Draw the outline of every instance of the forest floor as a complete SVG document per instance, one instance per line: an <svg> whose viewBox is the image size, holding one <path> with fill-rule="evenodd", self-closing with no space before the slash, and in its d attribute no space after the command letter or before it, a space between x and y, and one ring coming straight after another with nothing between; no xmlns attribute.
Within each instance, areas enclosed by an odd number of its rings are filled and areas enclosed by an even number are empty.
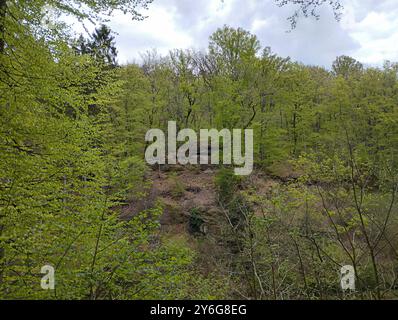
<svg viewBox="0 0 398 320"><path fill-rule="evenodd" d="M226 215L218 201L215 180L218 168L210 166L181 166L177 165L156 170L151 170L147 176L150 183L146 196L137 200L133 199L121 209L121 219L128 220L143 210L150 209L160 203L163 209L160 219L160 235L164 240L174 242L182 242L196 252L197 262L201 269L205 273L216 271L223 272L222 266L218 266L220 257L226 254L220 243L223 233L222 228L228 223ZM283 182L278 178L273 178L260 172L254 171L251 175L245 178L240 191L266 196L273 188ZM253 203L254 213L260 215L264 214L260 207Z"/></svg>
<svg viewBox="0 0 398 320"><path fill-rule="evenodd" d="M185 167L176 165L160 171L156 170L151 171L147 177L151 185L145 197L138 200L133 200L127 205L122 208L121 218L127 220L138 213L143 210L152 208L158 203L162 204L163 212L160 221L162 233L167 234L179 234L192 235L198 232L210 236L218 231L220 219L226 219L224 212L217 199L217 191L215 183L216 174L218 169L215 167ZM257 195L266 196L269 191L275 186L281 183L280 179L266 175L255 170L251 175L245 178L245 182L242 187L242 191L249 191ZM194 212L200 213L200 217L203 221L203 225L200 230L192 230L192 216ZM255 204L253 208L256 214L264 214Z"/></svg>

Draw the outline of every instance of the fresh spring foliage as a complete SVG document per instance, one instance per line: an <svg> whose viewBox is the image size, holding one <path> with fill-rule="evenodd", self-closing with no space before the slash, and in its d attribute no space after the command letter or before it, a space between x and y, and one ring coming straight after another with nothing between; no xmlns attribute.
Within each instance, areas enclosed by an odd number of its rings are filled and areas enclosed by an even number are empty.
<svg viewBox="0 0 398 320"><path fill-rule="evenodd" d="M263 48L256 36L243 29L224 26L211 34L208 51L174 50L164 57L148 51L141 65L117 66L117 52L111 31L103 24L89 39L74 39L57 17L61 14L71 14L81 19L99 19L115 10L127 11L135 19L142 19L139 9L145 8L151 1L77 1L0 1L0 297L5 299L160 299L225 298L256 299L394 298L397 294L397 243L398 210L396 201L398 162L398 64L387 61L382 68L367 68L351 57L339 56L330 70L300 64L273 54L269 47ZM214 180L215 208L208 210L194 207L182 213L194 234L190 239L182 234L169 235L162 230L163 205L156 201L126 218L120 212L135 200L147 199L154 171L144 163L145 133L150 127L166 130L169 120L176 120L178 128L253 128L256 171L252 176L238 179L227 166L218 170ZM354 266L357 282L357 292L342 292L337 277L338 270L344 263ZM40 267L48 264L54 266L56 273L56 289L47 291L40 288ZM171 197L179 200L187 191L176 174L171 174ZM337 1L293 1L308 15L318 4L329 3L340 11ZM156 167L159 179L169 168Z"/></svg>

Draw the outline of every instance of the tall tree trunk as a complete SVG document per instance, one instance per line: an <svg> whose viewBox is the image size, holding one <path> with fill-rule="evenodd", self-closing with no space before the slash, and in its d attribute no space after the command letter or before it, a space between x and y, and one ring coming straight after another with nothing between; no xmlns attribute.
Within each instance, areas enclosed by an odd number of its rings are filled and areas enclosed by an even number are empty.
<svg viewBox="0 0 398 320"><path fill-rule="evenodd" d="M0 54L2 54L4 52L5 48L5 21L7 5L7 0L0 0Z"/></svg>
<svg viewBox="0 0 398 320"><path fill-rule="evenodd" d="M7 5L6 0L0 0L0 59L4 52L5 48L5 23L6 11ZM5 256L4 246L0 245L0 285L3 281L3 260ZM2 235L4 227L0 220L0 238ZM4 217L0 216L0 219Z"/></svg>

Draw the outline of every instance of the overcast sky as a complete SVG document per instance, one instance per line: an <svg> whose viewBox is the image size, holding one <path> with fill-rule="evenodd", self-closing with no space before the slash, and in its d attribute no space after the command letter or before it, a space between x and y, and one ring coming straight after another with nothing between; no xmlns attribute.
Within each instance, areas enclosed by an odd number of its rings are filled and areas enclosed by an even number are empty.
<svg viewBox="0 0 398 320"><path fill-rule="evenodd" d="M344 10L341 22L336 22L331 7L325 6L318 9L321 17L318 21L313 18L300 19L296 29L289 33L290 25L286 19L294 12L294 7L288 6L281 8L277 6L273 0L155 0L148 9L141 12L149 17L143 21L132 21L130 17L117 12L108 24L115 31L120 63L139 61L140 53L156 48L159 53L167 54L169 50L176 48L185 48L206 49L210 34L225 24L235 27L241 27L257 35L263 47L270 46L272 51L284 57L289 56L294 60L309 64L329 67L337 55L349 55L366 64L373 65L382 65L384 60L398 61L398 0L342 0Z"/></svg>

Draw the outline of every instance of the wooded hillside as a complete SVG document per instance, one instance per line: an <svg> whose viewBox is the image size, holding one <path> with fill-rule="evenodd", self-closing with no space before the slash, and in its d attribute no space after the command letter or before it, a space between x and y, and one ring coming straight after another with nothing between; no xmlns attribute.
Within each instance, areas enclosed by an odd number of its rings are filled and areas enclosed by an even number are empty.
<svg viewBox="0 0 398 320"><path fill-rule="evenodd" d="M91 37L73 38L57 16L50 19L43 6L52 4L56 14L72 14L82 19L117 9L126 10L140 20L137 10L151 1L74 1L85 6L79 8L66 1L0 1L0 278L0 299L332 299L355 298L389 299L397 297L398 279L398 63L386 62L382 68L367 67L349 56L339 56L333 63L332 69L306 65L280 57L247 30L225 26L213 32L206 52L176 49L163 57L149 50L139 64L117 65L117 51L111 30L103 24ZM232 166L189 166L173 165L149 166L145 161L145 133L151 128L167 129L167 122L176 120L178 128L253 129L255 170L250 176L240 177L233 174ZM353 265L356 277L356 292L342 292L338 273L343 265ZM55 270L55 290L42 290L40 268L50 264Z"/></svg>

